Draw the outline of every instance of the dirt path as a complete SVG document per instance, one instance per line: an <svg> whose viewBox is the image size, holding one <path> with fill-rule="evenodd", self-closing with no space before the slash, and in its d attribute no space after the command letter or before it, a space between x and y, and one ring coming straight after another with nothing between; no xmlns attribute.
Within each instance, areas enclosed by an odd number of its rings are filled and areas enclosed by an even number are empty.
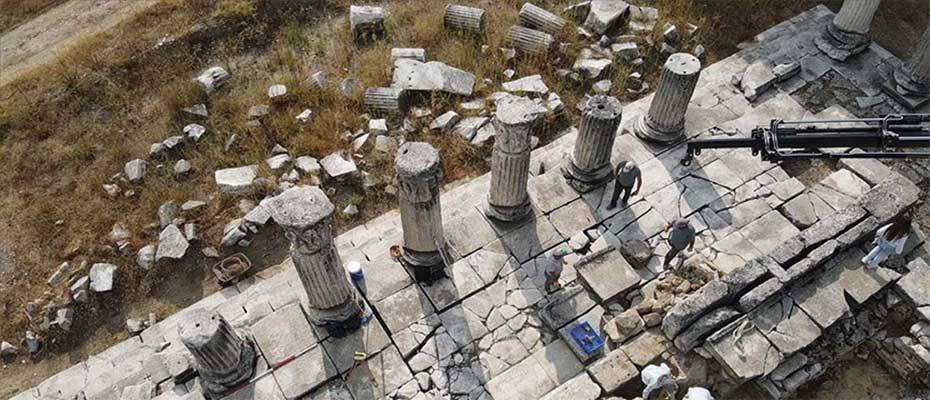
<svg viewBox="0 0 930 400"><path fill-rule="evenodd" d="M60 5L0 36L0 87L7 85L30 68L41 65L53 60L59 52L89 36L110 29L120 22L148 8L160 0L72 0Z"/></svg>

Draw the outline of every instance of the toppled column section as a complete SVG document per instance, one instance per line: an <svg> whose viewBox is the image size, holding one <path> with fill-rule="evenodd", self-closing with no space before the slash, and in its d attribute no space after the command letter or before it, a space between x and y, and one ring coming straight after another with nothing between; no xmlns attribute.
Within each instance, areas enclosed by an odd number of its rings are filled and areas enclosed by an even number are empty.
<svg viewBox="0 0 930 400"><path fill-rule="evenodd" d="M691 54L683 53L677 53L670 56L664 65L658 87L650 106L648 113L637 122L634 129L638 137L645 140L660 143L671 143L682 139L684 134L685 116L689 102L693 94L700 76L701 64L699 60Z"/></svg>
<svg viewBox="0 0 930 400"><path fill-rule="evenodd" d="M314 186L297 186L286 191L270 200L266 206L275 222L282 227L291 245L289 252L300 280L308 296L309 308L308 313L311 320L335 336L342 336L360 327L363 311L356 293L349 282L333 240L333 224L334 206L320 189Z"/></svg>
<svg viewBox="0 0 930 400"><path fill-rule="evenodd" d="M497 111L493 123L497 131L492 156L490 192L488 198L487 215L499 221L514 222L521 220L531 212L530 202L527 189L531 148L530 139L533 131L538 125L547 110L526 97L507 96L497 101Z"/></svg>
<svg viewBox="0 0 930 400"><path fill-rule="evenodd" d="M552 48L555 41L552 35L544 32L520 26L512 26L508 33L508 39L514 49L524 54L537 55L546 55Z"/></svg>
<svg viewBox="0 0 930 400"><path fill-rule="evenodd" d="M519 14L519 20L521 25L525 27L545 32L551 34L556 34L562 31L566 23L564 19L544 9L527 2L522 7Z"/></svg>
<svg viewBox="0 0 930 400"><path fill-rule="evenodd" d="M225 319L220 314L199 308L192 311L190 317L177 328L182 342L193 356L203 389L208 398L215 399L221 398L231 389L251 378L254 372L256 354L252 344L247 337L240 337Z"/></svg>
<svg viewBox="0 0 930 400"><path fill-rule="evenodd" d="M622 116L622 107L620 101L613 97L602 95L597 95L588 100L584 109L579 131L571 158L565 159L562 169L563 174L571 186L580 192L587 192L609 180L611 176L611 151Z"/></svg>
<svg viewBox="0 0 930 400"><path fill-rule="evenodd" d="M372 40L380 37L384 35L384 15L382 7L364 6L358 6L352 5L350 8L350 27L356 42L363 42Z"/></svg>
<svg viewBox="0 0 930 400"><path fill-rule="evenodd" d="M912 110L919 108L930 99L930 27L928 27L917 44L912 56L908 63L902 68L896 69L892 78L883 85L884 92L897 100Z"/></svg>
<svg viewBox="0 0 930 400"><path fill-rule="evenodd" d="M815 39L817 47L831 58L840 61L844 61L853 55L858 54L867 49L871 42L869 32L873 17L880 4L881 0L845 0L840 10L835 16L832 22L826 26L821 36Z"/></svg>
<svg viewBox="0 0 930 400"><path fill-rule="evenodd" d="M365 90L364 99L364 103L369 112L376 115L402 115L406 113L409 107L408 99L405 90L400 88L369 88Z"/></svg>
<svg viewBox="0 0 930 400"><path fill-rule="evenodd" d="M439 152L428 143L418 142L406 142L399 150L395 159L395 169L399 185L398 195L404 241L403 246L403 260L413 269L415 278L419 281L432 281L436 272L442 270L443 260L440 252L444 242L441 214L440 193L442 177L442 168Z"/></svg>
<svg viewBox="0 0 930 400"><path fill-rule="evenodd" d="M483 9L464 6L459 5L449 4L445 9L443 20L444 25L447 29L464 31L475 34L483 35L486 27L486 13Z"/></svg>

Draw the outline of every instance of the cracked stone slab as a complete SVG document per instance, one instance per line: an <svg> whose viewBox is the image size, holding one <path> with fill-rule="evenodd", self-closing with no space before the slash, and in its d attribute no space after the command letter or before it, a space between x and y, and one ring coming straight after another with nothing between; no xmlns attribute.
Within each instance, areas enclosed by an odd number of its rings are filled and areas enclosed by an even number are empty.
<svg viewBox="0 0 930 400"><path fill-rule="evenodd" d="M629 358L633 363L639 367L645 367L661 356L661 354L669 349L671 345L663 334L657 329L650 329L635 337L620 347L620 348Z"/></svg>
<svg viewBox="0 0 930 400"><path fill-rule="evenodd" d="M528 184L528 193L531 201L537 210L544 214L548 214L554 210L580 197L580 195L570 186L569 186L559 170L553 170L538 176L530 178Z"/></svg>
<svg viewBox="0 0 930 400"><path fill-rule="evenodd" d="M384 398L385 396L413 379L413 375L395 347L391 346L368 359L367 366L370 370L371 374L358 371L347 376L347 385L354 400L375 400Z"/></svg>
<svg viewBox="0 0 930 400"><path fill-rule="evenodd" d="M332 360L335 366L340 373L345 373L352 368L354 363L353 356L355 352L363 352L367 354L375 354L386 348L391 342L380 322L376 319L373 319L359 329L342 338L331 337L321 343L323 347Z"/></svg>
<svg viewBox="0 0 930 400"><path fill-rule="evenodd" d="M485 286L486 282L481 278L473 266L474 262L469 260L469 257L458 261L444 268L446 277L428 285L421 285L422 289L432 302L435 307L442 310L475 292Z"/></svg>
<svg viewBox="0 0 930 400"><path fill-rule="evenodd" d="M543 398L543 400L558 400L562 399L585 400L593 400L598 399L601 393L601 388L591 378L587 373L581 373L564 384L558 387Z"/></svg>
<svg viewBox="0 0 930 400"><path fill-rule="evenodd" d="M760 332L786 356L790 355L808 346L821 336L821 330L813 320L799 308L789 296L779 296L757 309L750 315L750 319Z"/></svg>
<svg viewBox="0 0 930 400"><path fill-rule="evenodd" d="M607 250L591 254L578 261L575 265L580 281L590 288L598 300L602 303L611 301L638 285L643 278L626 260L617 249L609 248Z"/></svg>
<svg viewBox="0 0 930 400"><path fill-rule="evenodd" d="M450 336L458 346L460 348L477 341L489 332L481 318L469 310L461 306L455 306L443 312L439 316L440 320Z"/></svg>
<svg viewBox="0 0 930 400"><path fill-rule="evenodd" d="M717 241L708 248L701 251L701 254L711 260L718 271L724 274L728 273L743 265L753 258L764 255L760 251L739 232L735 232L722 239Z"/></svg>
<svg viewBox="0 0 930 400"><path fill-rule="evenodd" d="M591 208L583 199L577 199L555 210L549 216L550 221L562 237L571 237L596 225L598 221Z"/></svg>
<svg viewBox="0 0 930 400"><path fill-rule="evenodd" d="M641 217L632 223L628 225L622 230L615 234L620 241L635 240L646 240L660 234L668 226L668 221L664 218L660 212L655 209L651 209Z"/></svg>
<svg viewBox="0 0 930 400"><path fill-rule="evenodd" d="M904 295L907 300L916 307L930 306L930 289L927 284L930 280L930 268L924 260L920 259L916 259L907 265L910 272L897 282L897 286Z"/></svg>
<svg viewBox="0 0 930 400"><path fill-rule="evenodd" d="M388 256L380 256L369 262L363 262L363 269L365 276L364 281L359 282L360 287L366 298L371 302L378 302L406 287L414 282L403 266L392 258Z"/></svg>
<svg viewBox="0 0 930 400"><path fill-rule="evenodd" d="M769 254L781 244L800 232L796 226L789 221L780 213L776 211L771 211L757 220L749 224L739 231L739 232L763 254Z"/></svg>
<svg viewBox="0 0 930 400"><path fill-rule="evenodd" d="M517 260L522 263L535 257L567 239L559 234L547 217L541 216L530 217L526 222L525 222L514 228L510 228L501 236L500 240L504 248L510 251Z"/></svg>
<svg viewBox="0 0 930 400"><path fill-rule="evenodd" d="M444 234L445 239L455 252L462 256L466 256L497 239L497 234L485 218L481 211L474 207L468 207L462 215L445 223Z"/></svg>
<svg viewBox="0 0 930 400"><path fill-rule="evenodd" d="M536 400L558 386L557 382L549 377L540 361L535 357L528 357L522 361L489 381L486 386L488 391L494 399Z"/></svg>
<svg viewBox="0 0 930 400"><path fill-rule="evenodd" d="M251 329L253 337L266 361L270 364L276 363L291 355L296 353L318 341L318 338L304 314L299 304L293 303L259 320Z"/></svg>
<svg viewBox="0 0 930 400"><path fill-rule="evenodd" d="M742 325L746 318L741 318L710 337L704 347L719 363L741 382L747 381L756 377L768 375L781 363L784 357L770 341L752 324ZM734 335L734 330L740 330L740 335Z"/></svg>
<svg viewBox="0 0 930 400"><path fill-rule="evenodd" d="M639 375L639 371L622 349L614 349L603 358L595 362L588 367L588 371L596 382L602 387L605 392L611 393L630 382L636 379Z"/></svg>
<svg viewBox="0 0 930 400"><path fill-rule="evenodd" d="M419 289L418 285L414 284L408 286L385 298L375 303L374 306L382 316L389 331L393 333L398 332L415 322L434 313L433 307L425 294Z"/></svg>

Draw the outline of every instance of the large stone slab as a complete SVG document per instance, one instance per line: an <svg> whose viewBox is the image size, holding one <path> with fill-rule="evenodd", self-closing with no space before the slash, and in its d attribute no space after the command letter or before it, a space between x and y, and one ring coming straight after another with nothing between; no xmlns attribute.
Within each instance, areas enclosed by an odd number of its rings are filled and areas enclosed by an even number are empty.
<svg viewBox="0 0 930 400"><path fill-rule="evenodd" d="M789 221L780 213L776 211L771 211L756 221L749 224L739 232L763 254L769 254L778 246L793 236L800 232L796 226Z"/></svg>
<svg viewBox="0 0 930 400"><path fill-rule="evenodd" d="M363 262L363 271L365 275L365 279L359 282L359 286L367 299L371 302L377 302L387 297L412 284L413 281L405 268L399 263L389 256L382 256L375 258L369 262Z"/></svg>
<svg viewBox="0 0 930 400"><path fill-rule="evenodd" d="M340 373L344 373L351 369L354 363L353 356L356 352L363 352L370 355L376 354L391 344L390 339L381 324L377 319L371 319L368 323L364 325L359 329L346 336L339 338L331 337L321 343Z"/></svg>
<svg viewBox="0 0 930 400"><path fill-rule="evenodd" d="M388 329L391 333L395 333L399 332L408 326L424 317L434 314L434 309L432 305L425 294L419 289L418 285L410 285L379 301L374 305L381 315Z"/></svg>
<svg viewBox="0 0 930 400"><path fill-rule="evenodd" d="M551 212L549 216L550 221L562 237L571 237L596 225L599 222L590 205L582 199L577 199Z"/></svg>
<svg viewBox="0 0 930 400"><path fill-rule="evenodd" d="M605 357L597 361L588 367L588 371L595 380L605 392L612 393L622 386L636 379L639 375L639 371L622 349L615 349L607 354Z"/></svg>
<svg viewBox="0 0 930 400"><path fill-rule="evenodd" d="M580 197L580 195L568 184L560 171L556 169L540 175L530 178L528 184L528 193L531 201L538 211L547 214L556 209Z"/></svg>
<svg viewBox="0 0 930 400"><path fill-rule="evenodd" d="M571 285L549 295L546 299L539 303L541 308L539 312L540 317L552 330L557 330L569 323L596 306L596 302L593 300L585 289L577 285Z"/></svg>
<svg viewBox="0 0 930 400"><path fill-rule="evenodd" d="M447 242L456 253L463 257L497 239L497 235L482 213L476 207L467 207L463 214L444 223L444 236Z"/></svg>
<svg viewBox="0 0 930 400"><path fill-rule="evenodd" d="M367 360L367 367L371 370L371 375L362 370L357 370L346 377L348 387L352 394L354 400L373 400L385 398L390 393L413 379L412 373L395 347L391 346Z"/></svg>
<svg viewBox="0 0 930 400"><path fill-rule="evenodd" d="M434 61L424 63L416 60L406 59L401 59L396 61L393 75L392 86L409 90L432 91L440 91L463 96L471 96L475 82L475 76L468 72L452 67L440 62Z"/></svg>
<svg viewBox="0 0 930 400"><path fill-rule="evenodd" d="M619 251L611 247L604 251L600 251L587 256L578 261L575 266L581 281L592 291L600 303L609 302L638 285L642 277L626 260Z"/></svg>
<svg viewBox="0 0 930 400"><path fill-rule="evenodd" d="M253 165L240 167L223 169L214 171L214 178L221 192L229 194L243 194L251 190L252 184L257 175L257 166Z"/></svg>
<svg viewBox="0 0 930 400"><path fill-rule="evenodd" d="M318 345L313 349L273 372L274 377L286 399L296 399L317 387L338 374L337 370L322 347Z"/></svg>
<svg viewBox="0 0 930 400"><path fill-rule="evenodd" d="M530 355L536 360L542 371L554 382L558 385L564 384L583 370L583 366L566 343L560 340L556 340L541 348L535 351Z"/></svg>
<svg viewBox="0 0 930 400"><path fill-rule="evenodd" d="M536 357L528 357L516 365L490 380L485 387L494 399L533 400L539 399L558 385L545 371L543 366Z"/></svg>
<svg viewBox="0 0 930 400"><path fill-rule="evenodd" d="M671 347L671 345L658 329L650 329L637 336L620 347L620 348L629 358L634 364L641 368L652 363Z"/></svg>
<svg viewBox="0 0 930 400"><path fill-rule="evenodd" d="M587 373L582 373L564 384L558 387L543 398L543 400L560 400L564 399L583 400L594 400L598 399L601 393L601 388L591 378Z"/></svg>
<svg viewBox="0 0 930 400"><path fill-rule="evenodd" d="M821 336L821 330L813 320L798 307L790 297L785 296L774 299L750 314L750 319L763 335L785 355L790 355L808 346Z"/></svg>
<svg viewBox="0 0 930 400"><path fill-rule="evenodd" d="M722 366L741 382L771 373L782 361L784 357L753 324L742 324L746 319L739 319L717 333L708 338L705 348Z"/></svg>
<svg viewBox="0 0 930 400"><path fill-rule="evenodd" d="M293 354L294 354L318 341L317 336L304 314L299 304L292 303L259 320L251 329L255 341L268 364L274 364Z"/></svg>
<svg viewBox="0 0 930 400"><path fill-rule="evenodd" d="M525 262L535 257L565 240L558 232L546 216L534 216L516 227L507 227L500 239L504 247L509 250L514 257L521 263Z"/></svg>
<svg viewBox="0 0 930 400"><path fill-rule="evenodd" d="M917 307L930 306L930 268L924 260L920 259L916 259L907 265L910 272L900 279L897 283L898 289L911 304Z"/></svg>

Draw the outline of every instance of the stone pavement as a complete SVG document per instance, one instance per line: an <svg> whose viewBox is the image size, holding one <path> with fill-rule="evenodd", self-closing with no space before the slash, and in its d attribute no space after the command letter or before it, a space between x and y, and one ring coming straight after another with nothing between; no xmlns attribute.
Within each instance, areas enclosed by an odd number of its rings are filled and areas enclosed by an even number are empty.
<svg viewBox="0 0 930 400"><path fill-rule="evenodd" d="M712 386L720 393L752 380L775 397L784 396L820 374L835 355L823 337L855 316L881 315L873 299L893 296L917 311L912 318L928 318L926 288L914 283L924 271L914 265L865 272L857 262L865 239L886 220L916 201L917 187L875 160L853 160L818 183L806 185L777 165L760 161L746 151L705 151L688 168L679 164L685 146L653 147L629 132L633 124L649 107L651 96L624 106L620 133L612 150L612 163L633 159L643 170L643 188L625 207L606 209L613 184L580 195L564 181L558 166L575 143L575 129L531 155L544 172L530 177L528 188L534 215L517 226L492 222L482 214L491 178L487 174L442 193L444 233L455 262L446 268L448 278L429 286L414 283L410 273L390 258L388 248L403 241L398 211L389 212L335 238L342 261L362 261L367 278L358 285L375 318L349 337L333 338L311 325L306 317L307 297L290 261L229 287L169 317L135 336L54 376L15 399L68 398L81 393L89 400L118 398L139 392L158 393L156 399L201 398L189 357L176 330L194 308L214 309L255 342L259 351L256 373L311 345L310 352L230 396L239 399L369 399L386 398L539 399L596 399L616 395L635 397L642 389L638 370L653 362L670 363L680 384ZM826 118L850 113L847 91L836 95L838 105L826 106L805 90L843 79L869 96L884 96L878 87L899 60L877 45L845 64L836 64L815 47L812 39L833 15L821 5L756 36L756 42L736 54L704 69L686 116L686 136L707 135L713 126L747 132L771 119ZM666 225L677 218L688 218L698 233L697 245L686 264L702 263L711 269L701 289L676 282L677 294L668 295L669 275L662 266ZM770 66L797 61L801 72L748 100L730 79L757 62ZM541 255L557 245L578 248L561 277L564 290L546 297ZM567 333L579 321L588 321L609 342L599 354L583 354ZM636 268L617 251L624 240L646 240L655 251L645 266ZM909 343L891 347L885 354L907 353L919 372L922 353L912 345L924 335L914 334ZM907 260L927 255L922 236L912 235ZM602 322L632 317L632 328L621 333ZM857 337L861 344L885 325L879 323ZM352 362L355 351L367 354L365 363ZM846 297L868 307L852 309Z"/></svg>

